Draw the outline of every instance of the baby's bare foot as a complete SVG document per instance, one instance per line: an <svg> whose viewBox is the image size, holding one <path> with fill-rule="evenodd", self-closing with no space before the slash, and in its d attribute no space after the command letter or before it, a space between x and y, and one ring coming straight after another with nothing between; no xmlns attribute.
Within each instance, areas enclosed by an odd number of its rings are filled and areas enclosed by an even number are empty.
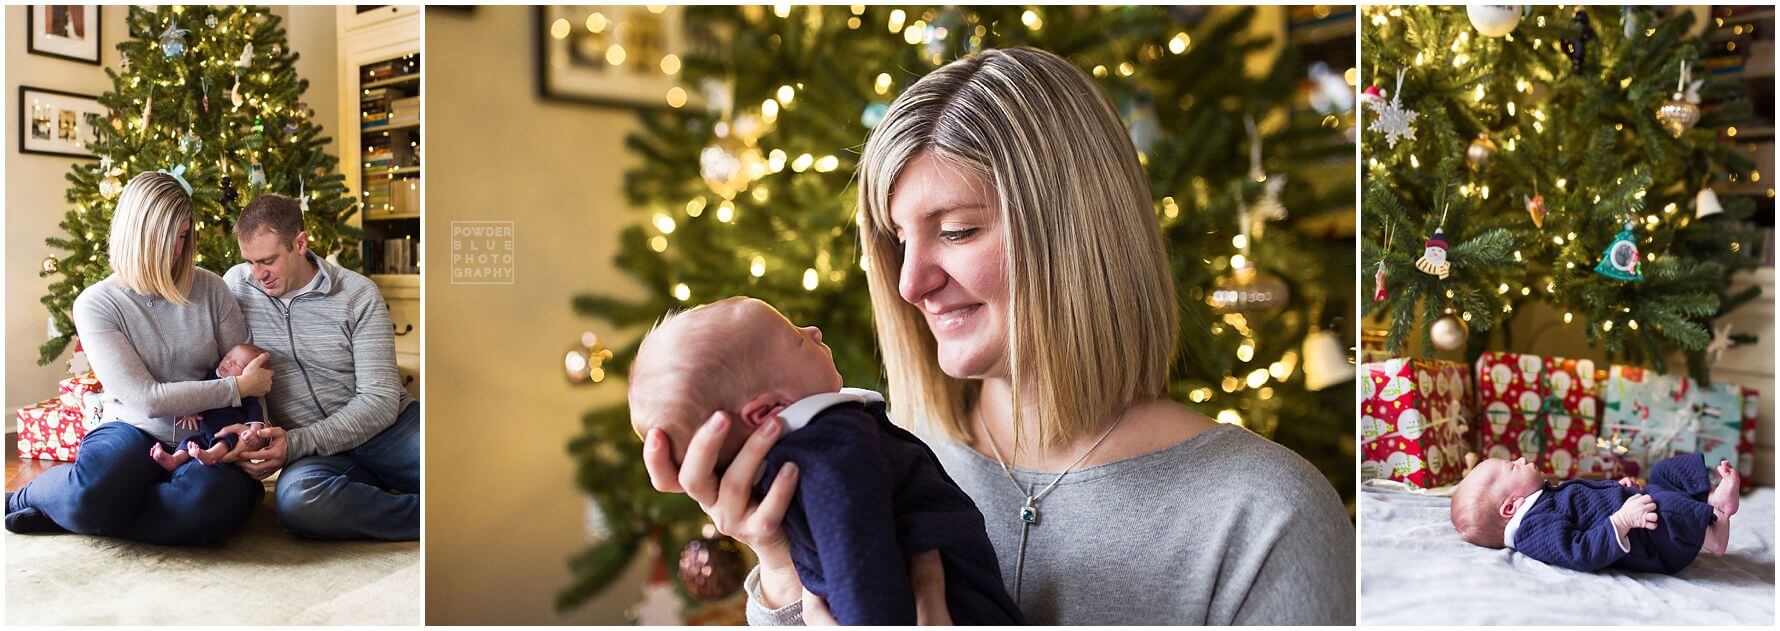
<svg viewBox="0 0 1780 631"><path fill-rule="evenodd" d="M158 441L150 448L150 456L159 466L168 471L173 471L189 460L190 456L183 451L167 452Z"/></svg>
<svg viewBox="0 0 1780 631"><path fill-rule="evenodd" d="M209 448L200 450L195 444L189 449L192 456L205 465L213 465L220 461L222 457L228 453L229 449L228 444L223 441L218 441Z"/></svg>
<svg viewBox="0 0 1780 631"><path fill-rule="evenodd" d="M1739 509L1740 500L1739 496L1740 476L1733 466L1727 461L1722 461L1716 470L1721 477L1718 484L1709 495L1708 503L1716 509L1725 517L1736 514Z"/></svg>
<svg viewBox="0 0 1780 631"><path fill-rule="evenodd" d="M1724 555L1728 548L1728 544L1730 524L1730 516L1720 509L1715 509L1716 521L1708 527L1701 547L1711 553L1718 556Z"/></svg>

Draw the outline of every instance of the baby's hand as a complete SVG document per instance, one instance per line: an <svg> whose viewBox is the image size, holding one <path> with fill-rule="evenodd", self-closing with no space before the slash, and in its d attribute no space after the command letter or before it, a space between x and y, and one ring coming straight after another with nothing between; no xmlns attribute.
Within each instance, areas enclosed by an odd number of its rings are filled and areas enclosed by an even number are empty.
<svg viewBox="0 0 1780 631"><path fill-rule="evenodd" d="M1618 482L1621 486L1634 489L1638 487L1636 480L1629 476L1619 478Z"/></svg>
<svg viewBox="0 0 1780 631"><path fill-rule="evenodd" d="M1658 521L1657 506L1653 498L1645 494L1640 494L1627 499L1620 509L1611 516L1610 520L1619 533L1624 534L1635 528L1654 529Z"/></svg>

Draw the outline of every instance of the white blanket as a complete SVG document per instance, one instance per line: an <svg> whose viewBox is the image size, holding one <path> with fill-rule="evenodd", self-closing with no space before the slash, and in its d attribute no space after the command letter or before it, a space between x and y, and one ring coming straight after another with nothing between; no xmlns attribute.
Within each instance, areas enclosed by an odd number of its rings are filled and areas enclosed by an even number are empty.
<svg viewBox="0 0 1780 631"><path fill-rule="evenodd" d="M1703 551L1693 564L1674 576L1608 570L1588 574L1545 564L1509 550L1488 549L1461 542L1451 525L1449 498L1363 487L1359 503L1361 550L1361 625L1628 625L1775 624L1774 551L1774 488L1761 488L1743 498L1734 518L1727 554L1719 558Z"/></svg>

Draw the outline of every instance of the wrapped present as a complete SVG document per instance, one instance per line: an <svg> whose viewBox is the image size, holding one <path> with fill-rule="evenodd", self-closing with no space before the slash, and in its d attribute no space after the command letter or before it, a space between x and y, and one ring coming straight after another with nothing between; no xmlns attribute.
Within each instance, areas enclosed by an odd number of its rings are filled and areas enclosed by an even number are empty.
<svg viewBox="0 0 1780 631"><path fill-rule="evenodd" d="M1729 461L1743 473L1744 468L1740 456L1746 412L1745 388L1739 385L1722 382L1706 385L1685 378L1684 383L1694 391L1685 413L1691 414L1697 424L1693 429L1698 437L1694 450L1703 455L1707 467L1716 467L1720 461Z"/></svg>
<svg viewBox="0 0 1780 631"><path fill-rule="evenodd" d="M98 425L103 417L104 396L102 386L95 373L87 372L62 380L59 384L59 402L70 411L77 413L89 429Z"/></svg>
<svg viewBox="0 0 1780 631"><path fill-rule="evenodd" d="M1756 438L1756 427L1759 414L1759 404L1760 392L1753 388L1743 387L1743 400L1741 433L1737 448L1738 457L1735 461L1738 472L1745 481L1751 480L1754 464L1754 446ZM1746 482L1742 490L1747 492L1753 489L1753 485Z"/></svg>
<svg viewBox="0 0 1780 631"><path fill-rule="evenodd" d="M1511 460L1524 457L1547 475L1560 478L1599 477L1608 473L1608 463L1597 440L1597 419L1600 411L1599 380L1593 361L1522 354L1487 352L1476 363L1477 444L1485 457Z"/></svg>
<svg viewBox="0 0 1780 631"><path fill-rule="evenodd" d="M1362 478L1395 480L1423 488L1432 488L1456 482L1463 476L1465 454L1472 451L1466 437L1466 403L1469 379L1464 365L1452 362L1417 359L1391 359L1385 361L1365 364L1362 371Z"/></svg>
<svg viewBox="0 0 1780 631"><path fill-rule="evenodd" d="M1625 463L1627 475L1642 476L1644 468L1663 458L1682 453L1702 453L1711 467L1721 460L1731 460L1742 473L1752 469L1753 422L1754 406L1749 399L1754 392L1732 384L1705 385L1681 375L1661 375L1636 367L1615 365L1612 369L1606 388L1602 436Z"/></svg>
<svg viewBox="0 0 1780 631"><path fill-rule="evenodd" d="M40 459L70 461L75 460L80 442L89 430L76 413L71 412L56 398L17 410L18 426L17 447L20 459Z"/></svg>

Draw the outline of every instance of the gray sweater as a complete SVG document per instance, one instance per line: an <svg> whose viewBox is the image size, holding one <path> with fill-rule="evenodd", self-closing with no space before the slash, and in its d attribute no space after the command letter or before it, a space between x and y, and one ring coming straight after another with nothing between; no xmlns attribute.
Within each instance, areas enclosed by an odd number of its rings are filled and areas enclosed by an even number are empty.
<svg viewBox="0 0 1780 631"><path fill-rule="evenodd" d="M1042 516L1028 536L1021 607L1029 623L1041 625L1146 625L1305 624L1343 626L1355 624L1354 529L1335 491L1320 474L1297 454L1236 426L1222 425L1160 451L1072 472L1038 504ZM1014 573L1022 526L1016 515L1024 500L995 461L951 440L928 438L947 471L981 508L1010 595L1014 590ZM747 578L749 621L754 624L797 624L802 620L800 603L769 611L759 603L758 569ZM1044 488L1057 474L1015 470L1022 486Z"/></svg>
<svg viewBox="0 0 1780 631"><path fill-rule="evenodd" d="M244 263L231 268L224 277L245 318L254 344L267 350L271 356L266 365L276 372L271 390L265 398L270 420L287 431L287 464L307 455L331 455L352 449L392 425L400 411L413 401L400 382L396 365L392 327L385 303L375 284L365 277L312 255L308 259L317 266L319 281L314 289L302 290L287 304L269 295L252 278L251 265Z"/></svg>
<svg viewBox="0 0 1780 631"><path fill-rule="evenodd" d="M235 378L210 379L222 357L231 347L247 341L247 328L236 303L220 276L198 267L194 274L186 306L178 307L161 298L138 293L109 278L85 288L73 303L72 318L82 347L105 392L104 422L121 421L132 425L165 443L175 440L174 424L179 417L217 408L240 406Z"/></svg>

